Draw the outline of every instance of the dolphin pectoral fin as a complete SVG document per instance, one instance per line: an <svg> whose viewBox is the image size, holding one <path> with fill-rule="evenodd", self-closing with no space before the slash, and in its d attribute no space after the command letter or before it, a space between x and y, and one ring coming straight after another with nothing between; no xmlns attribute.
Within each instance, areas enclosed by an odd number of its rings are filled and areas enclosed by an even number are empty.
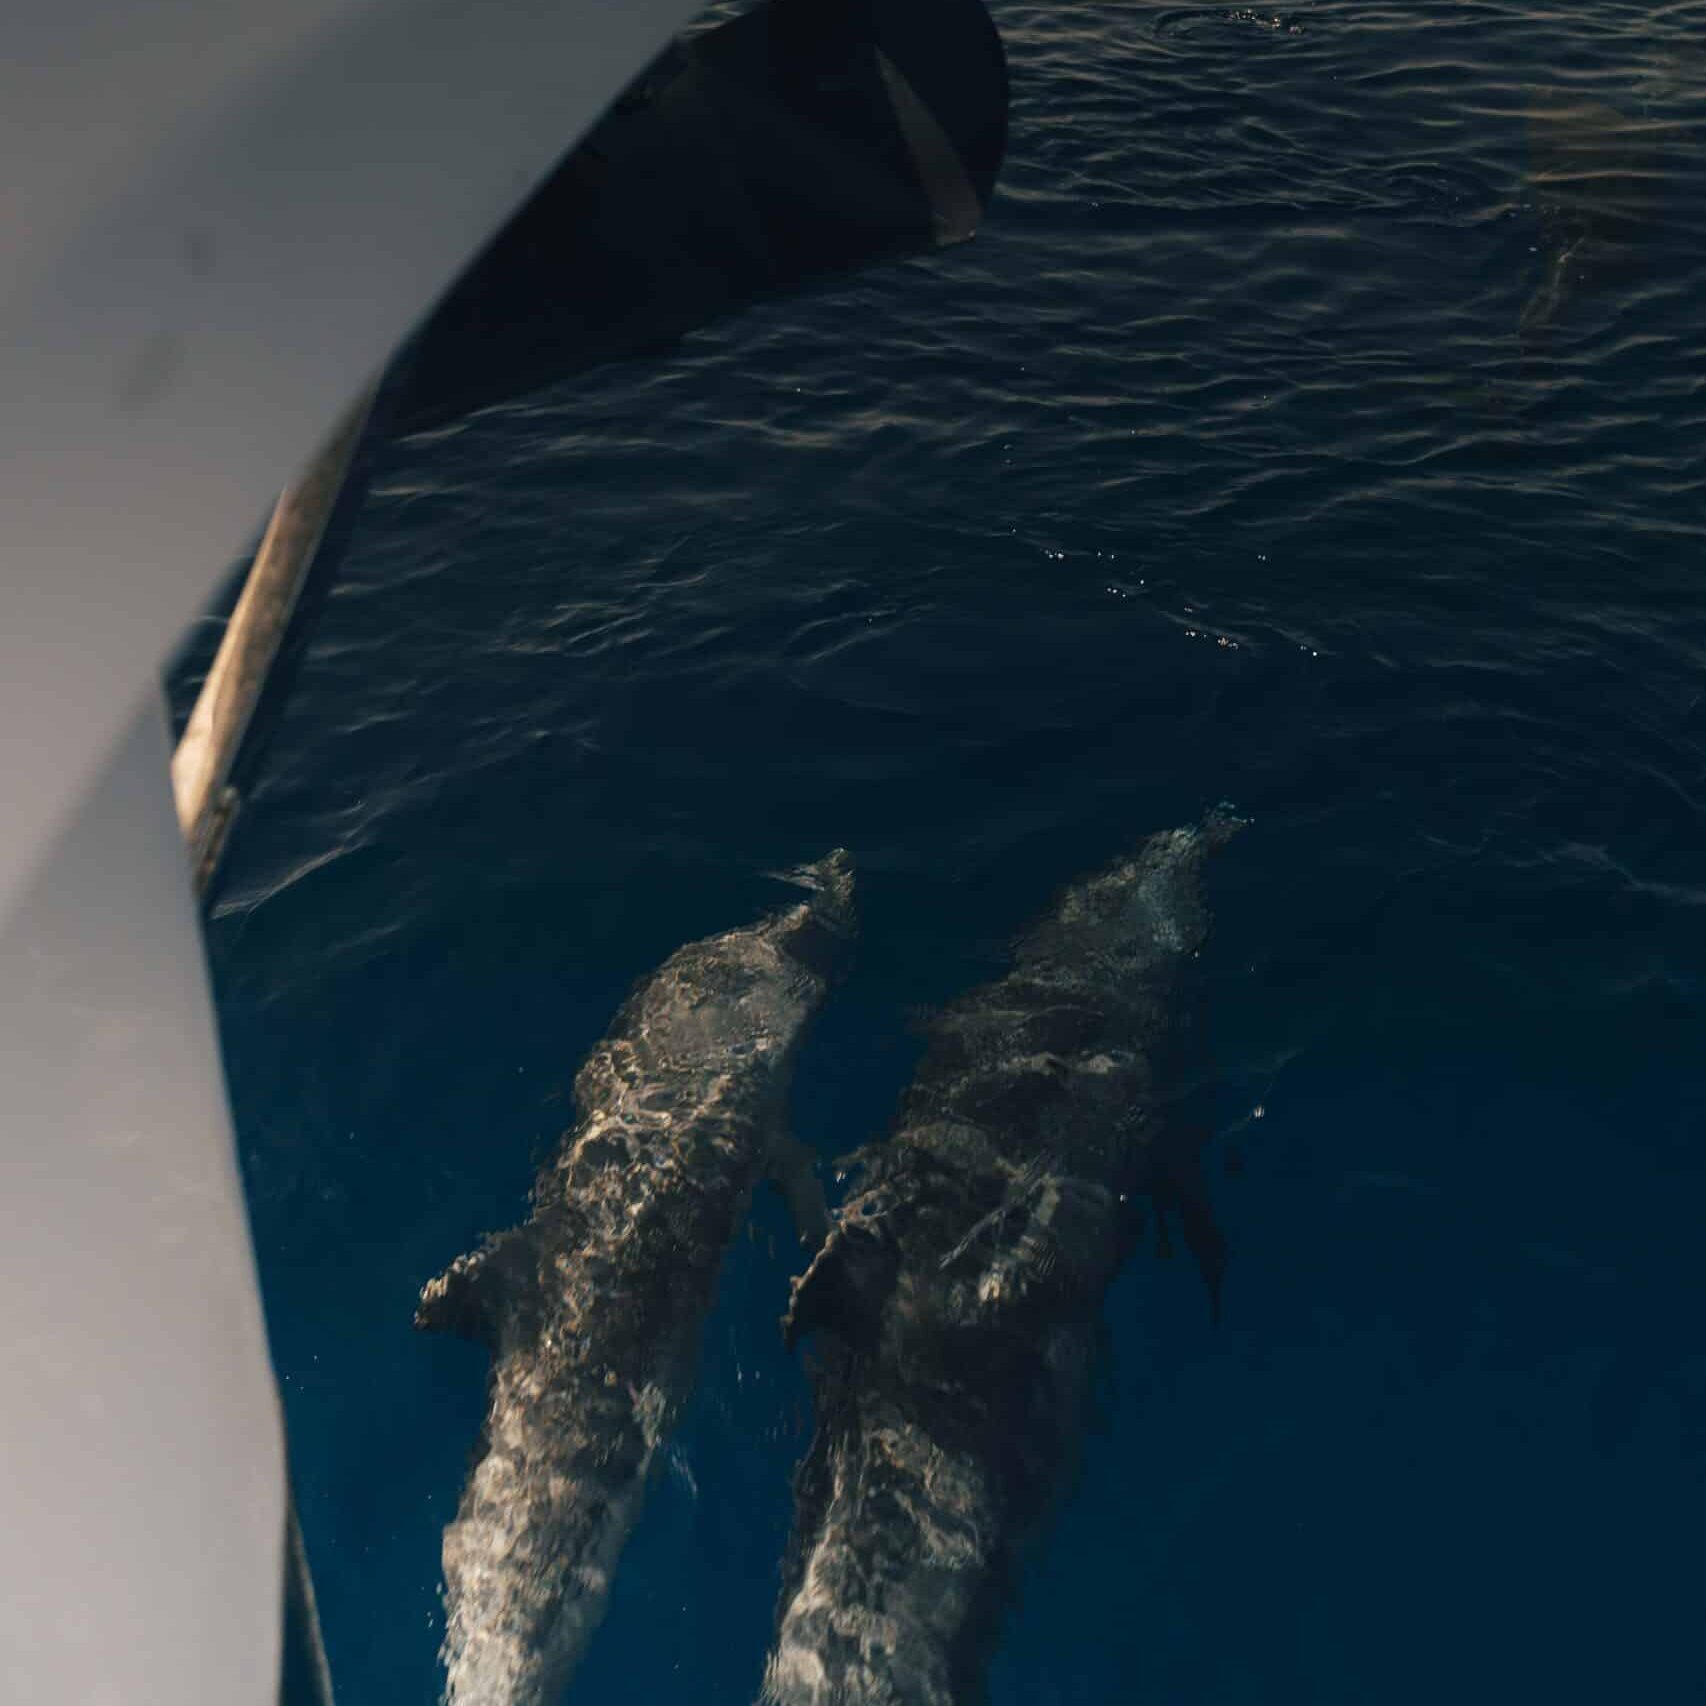
<svg viewBox="0 0 1706 1706"><path fill-rule="evenodd" d="M525 1237L521 1231L510 1231L486 1242L479 1250L457 1257L446 1270L423 1286L415 1315L415 1326L422 1330L451 1332L495 1349L496 1331L505 1306L513 1302L517 1291L529 1282L529 1267L525 1258Z"/></svg>
<svg viewBox="0 0 1706 1706"><path fill-rule="evenodd" d="M816 1153L796 1136L784 1133L776 1139L769 1156L769 1177L785 1201L801 1244L814 1251L821 1249L830 1236L831 1224L824 1188L816 1168Z"/></svg>
<svg viewBox="0 0 1706 1706"><path fill-rule="evenodd" d="M1208 1293L1212 1322L1220 1325L1223 1282L1229 1255L1229 1244L1213 1212L1201 1163L1201 1152L1213 1134L1205 1127L1195 1126L1182 1131L1159 1155L1158 1175L1152 1187L1159 1229L1165 1239L1164 1209L1175 1209L1186 1248L1194 1261Z"/></svg>
<svg viewBox="0 0 1706 1706"><path fill-rule="evenodd" d="M1179 1205L1181 1227L1186 1246L1194 1261L1208 1293L1212 1325L1219 1326L1221 1322L1223 1286L1229 1251L1228 1243L1207 1203L1206 1196L1199 1199L1182 1199Z"/></svg>
<svg viewBox="0 0 1706 1706"><path fill-rule="evenodd" d="M793 1281L789 1306L782 1320L784 1343L791 1351L801 1337L823 1329L854 1345L868 1343L875 1330L881 1301L894 1277L895 1253L885 1238L857 1220L839 1220L805 1272Z"/></svg>

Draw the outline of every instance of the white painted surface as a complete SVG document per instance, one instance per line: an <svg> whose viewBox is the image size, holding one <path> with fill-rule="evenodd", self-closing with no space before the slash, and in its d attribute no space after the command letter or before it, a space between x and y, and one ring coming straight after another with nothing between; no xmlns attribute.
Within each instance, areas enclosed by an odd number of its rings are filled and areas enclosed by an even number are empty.
<svg viewBox="0 0 1706 1706"><path fill-rule="evenodd" d="M276 1689L284 1485L277 1408L232 1151L219 1060L184 853L166 773L168 737L157 692L145 694L120 745L0 932L0 1512L0 1701L107 1706L270 1702Z"/></svg>
<svg viewBox="0 0 1706 1706"><path fill-rule="evenodd" d="M278 1425L187 870L173 810L154 672L284 483L455 272L694 7L673 0L11 0L0 65L0 871L0 1606L0 1701L30 1706L264 1706L275 1690L283 1495Z"/></svg>
<svg viewBox="0 0 1706 1706"><path fill-rule="evenodd" d="M5 379L0 406L0 911L118 734L141 685L340 411L472 253L695 7L683 0L164 0L11 0L0 66L0 330Z"/></svg>

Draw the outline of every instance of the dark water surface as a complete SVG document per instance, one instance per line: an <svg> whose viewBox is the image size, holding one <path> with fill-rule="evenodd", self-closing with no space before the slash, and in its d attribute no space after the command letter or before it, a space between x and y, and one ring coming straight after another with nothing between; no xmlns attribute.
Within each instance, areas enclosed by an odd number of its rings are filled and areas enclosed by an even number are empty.
<svg viewBox="0 0 1706 1706"><path fill-rule="evenodd" d="M235 1105L309 1545L342 1706L430 1702L437 1689L439 1546L482 1410L483 1352L410 1329L419 1284L523 1207L534 1166L570 1119L569 1082L629 983L685 940L742 922L782 897L763 873L845 842L863 873L863 945L796 1082L797 1128L830 1157L883 1130L916 1054L915 1013L998 970L1006 937L1065 879L1223 799L1254 821L1212 872L1213 1185L1234 1252L1218 1331L1188 1264L1143 1251L1109 1299L1106 1397L1072 1500L1033 1559L992 1676L996 1704L1678 1700L1706 1697L1700 1602L1706 1510L1706 1248L1701 1156L1706 1067L1706 3L1256 7L998 4L1016 98L1004 185L974 246L749 315L681 352L398 447L387 457L259 790L242 817L209 929ZM769 1194L729 1266L702 1378L573 1698L734 1706L756 1696L810 1400L775 1330L796 1256Z"/></svg>

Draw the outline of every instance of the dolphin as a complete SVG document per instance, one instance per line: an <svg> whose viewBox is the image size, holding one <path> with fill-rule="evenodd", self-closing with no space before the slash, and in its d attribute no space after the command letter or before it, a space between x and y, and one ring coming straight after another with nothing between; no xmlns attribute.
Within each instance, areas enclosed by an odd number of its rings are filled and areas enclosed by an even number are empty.
<svg viewBox="0 0 1706 1706"><path fill-rule="evenodd" d="M1134 1199L1147 1196L1158 1217L1173 1213L1217 1304L1227 1245L1209 1210L1197 1157L1204 1134L1168 1112L1189 1026L1179 990L1209 927L1201 887L1203 861L1241 826L1223 810L1196 825L1155 835L1106 869L1067 888L1017 942L1008 974L956 1001L928 1024L924 1054L889 1138L854 1157L861 1173L826 1242L795 1286L784 1328L791 1342L809 1333L816 1433L795 1481L796 1516L761 1697L770 1706L963 1706L982 1697L984 1667L1019 1546L1066 1481L1088 1401L1102 1296L1137 1238Z"/></svg>
<svg viewBox="0 0 1706 1706"><path fill-rule="evenodd" d="M422 1290L415 1323L483 1340L492 1353L486 1417L455 1520L444 1531L447 1706L543 1706L558 1699L602 1615L619 1555L639 1513L652 1464L689 1391L724 1252L741 1224L756 1184L768 1173L781 1183L806 1238L828 1232L822 1193L803 1149L785 1136L784 1099L801 1039L847 956L853 932L853 878L849 856L841 850L788 876L810 891L806 899L755 924L685 946L637 985L575 1079L576 1123L536 1178L528 1220L458 1259Z"/></svg>
<svg viewBox="0 0 1706 1706"><path fill-rule="evenodd" d="M1623 297L1651 286L1667 272L1665 258L1690 229L1678 191L1689 179L1677 169L1676 147L1684 132L1678 120L1623 111L1567 90L1539 90L1533 95L1526 118L1527 154L1526 190L1534 196L1542 222L1540 278L1519 314L1518 333L1528 341L1566 328L1578 301L1614 292Z"/></svg>

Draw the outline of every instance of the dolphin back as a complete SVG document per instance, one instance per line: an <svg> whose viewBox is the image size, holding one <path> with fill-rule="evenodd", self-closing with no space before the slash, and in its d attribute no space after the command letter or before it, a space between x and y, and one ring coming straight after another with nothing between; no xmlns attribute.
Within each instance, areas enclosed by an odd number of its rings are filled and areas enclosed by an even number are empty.
<svg viewBox="0 0 1706 1706"><path fill-rule="evenodd" d="M535 1180L530 1217L456 1260L422 1290L416 1324L476 1338L492 1352L486 1418L456 1516L444 1536L446 1701L452 1706L554 1706L602 1615L623 1545L638 1515L653 1462L691 1388L704 1321L713 1303L722 1259L785 1131L785 1098L798 1046L846 958L853 932L851 861L840 851L785 876L806 893L799 902L746 927L687 945L636 986L575 1078L577 1121Z"/></svg>
<svg viewBox="0 0 1706 1706"><path fill-rule="evenodd" d="M1132 1199L1143 1194L1186 1218L1186 1235L1216 1293L1225 1250L1194 1171L1200 1133L1175 1128L1170 1099L1181 1056L1179 1019L1187 972L1208 937L1203 865L1242 825L1220 810L1197 824L1152 836L1106 868L1067 887L1015 941L1009 973L953 1002L929 1024L925 1051L890 1138L860 1154L860 1180L795 1292L783 1327L791 1340L811 1334L816 1435L796 1482L796 1521L762 1698L771 1706L968 1706L982 1697L984 1665L1020 1545L1056 1499L1075 1459L1091 1385L1102 1298L1135 1241Z"/></svg>

